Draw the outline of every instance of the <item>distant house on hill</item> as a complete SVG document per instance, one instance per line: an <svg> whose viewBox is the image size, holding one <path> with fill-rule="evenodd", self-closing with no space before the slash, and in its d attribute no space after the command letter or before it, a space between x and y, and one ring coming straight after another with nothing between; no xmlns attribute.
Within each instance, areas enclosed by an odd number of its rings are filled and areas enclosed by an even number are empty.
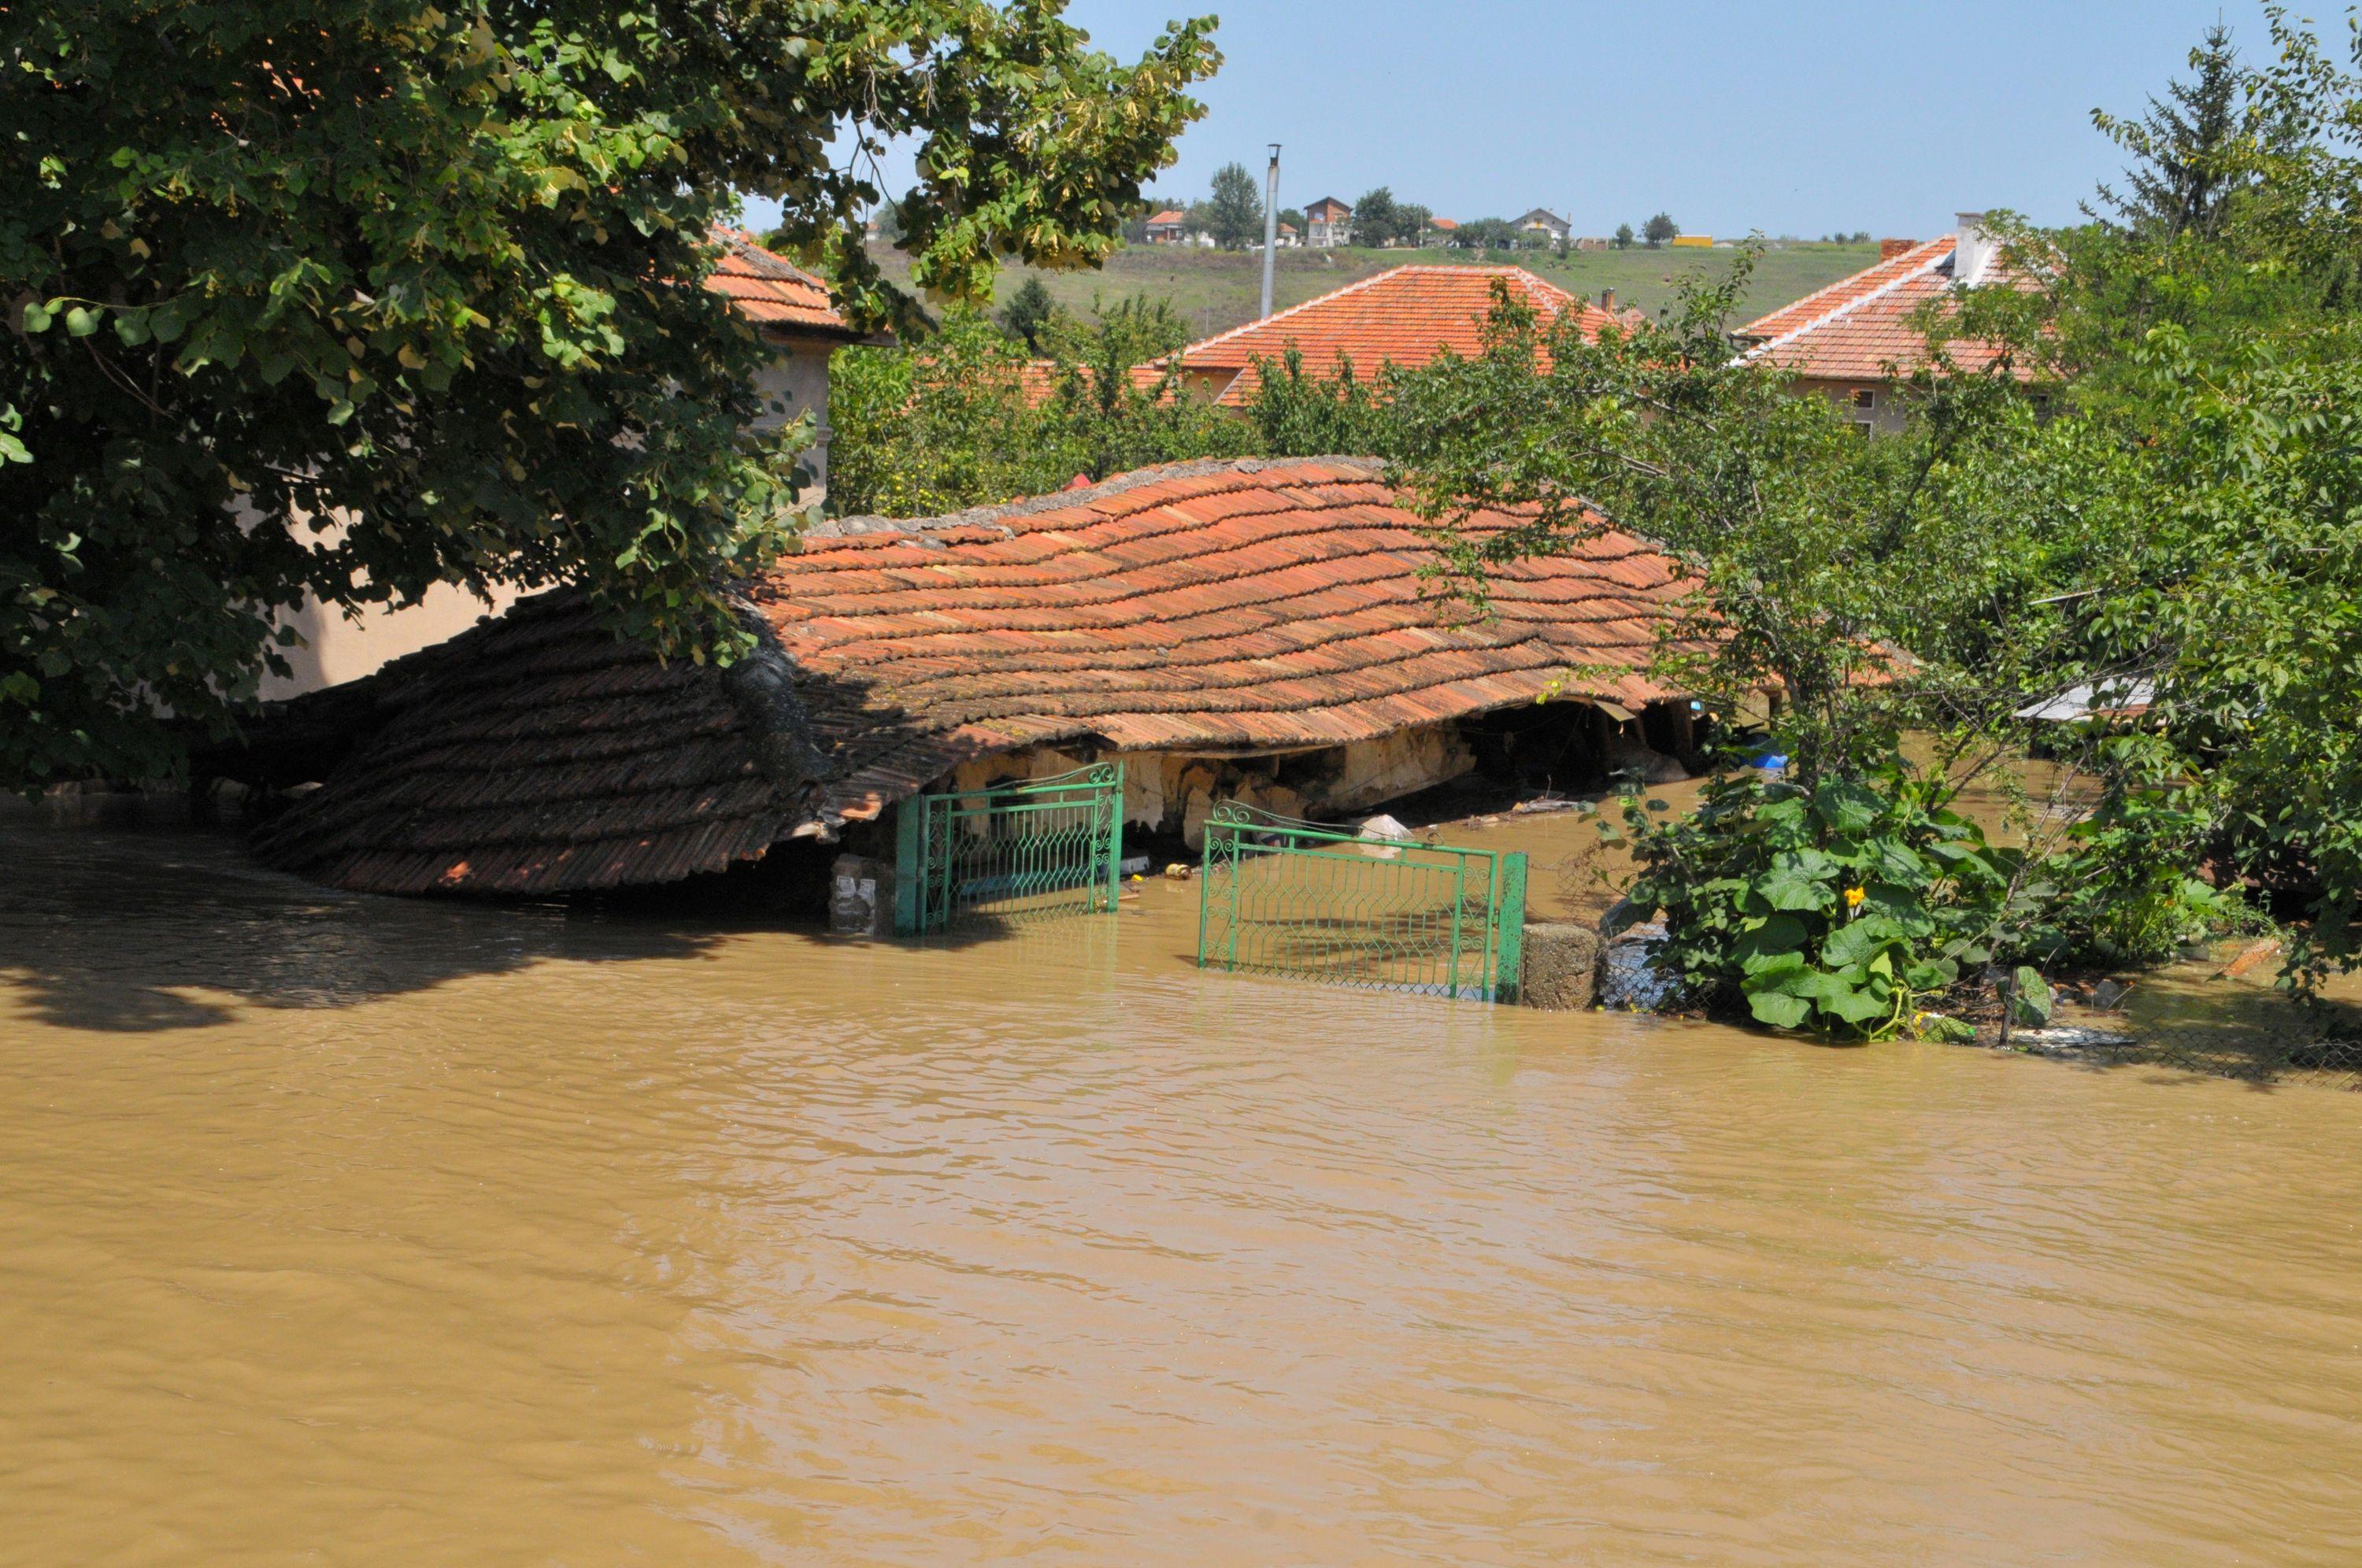
<svg viewBox="0 0 2362 1568"><path fill-rule="evenodd" d="M1673 237L1669 242L1670 247L1690 248L1711 248L1715 243L1713 237L1706 235L1682 235Z"/></svg>
<svg viewBox="0 0 2362 1568"><path fill-rule="evenodd" d="M1275 233L1275 242L1278 248L1296 248L1301 245L1301 235L1296 226L1283 222L1276 225Z"/></svg>
<svg viewBox="0 0 2362 1568"><path fill-rule="evenodd" d="M1256 358L1278 360L1291 347L1300 353L1307 373L1325 379L1335 376L1340 353L1352 359L1357 377L1372 377L1387 362L1409 370L1427 365L1447 348L1464 356L1480 352L1495 281L1503 280L1538 312L1545 327L1568 311L1575 312L1587 337L1619 318L1520 268L1408 263L1382 272L1267 317L1187 347L1173 357L1134 369L1134 385L1153 385L1170 363L1177 364L1179 384L1189 393L1229 408L1243 408L1253 402L1259 384Z"/></svg>
<svg viewBox="0 0 2362 1568"><path fill-rule="evenodd" d="M1324 197L1306 207L1306 244L1311 248L1325 248L1344 245L1350 241L1352 208L1346 204L1332 197Z"/></svg>
<svg viewBox="0 0 2362 1568"><path fill-rule="evenodd" d="M1613 247L1613 242L1610 238L1603 237L1584 237L1576 239L1573 246L1577 251L1587 252L1610 250Z"/></svg>
<svg viewBox="0 0 2362 1568"><path fill-rule="evenodd" d="M816 440L801 458L823 492L827 477L829 363L834 348L863 339L834 308L825 283L757 244L749 234L727 228L715 231L723 251L705 287L729 301L771 352L755 384L767 404L753 427L770 430L811 414L817 421ZM305 645L287 651L290 677L265 676L259 692L264 699L282 699L367 676L390 660L443 641L514 602L513 592L498 592L491 607L458 587L437 583L418 603L402 608L368 606L356 620L309 601L286 617Z"/></svg>
<svg viewBox="0 0 2362 1568"><path fill-rule="evenodd" d="M1183 210L1167 208L1149 217L1146 226L1147 238L1151 244L1178 243L1184 238L1187 226L1187 215Z"/></svg>
<svg viewBox="0 0 2362 1568"><path fill-rule="evenodd" d="M1429 219L1420 237L1421 246L1449 247L1455 243L1457 231L1460 226L1453 219L1437 217Z"/></svg>
<svg viewBox="0 0 2362 1568"><path fill-rule="evenodd" d="M1864 433L1888 433L1902 427L1908 413L1901 382L1926 367L1926 339L1912 319L1922 305L1943 297L1955 286L2008 282L2023 287L2030 282L2003 264L1998 242L1982 227L1982 213L1961 213L1957 232L1922 242L1898 238L1882 239L1880 262L1751 323L1737 335L1747 357L1774 363L1796 375L1798 389L1827 396L1848 411ZM1962 340L1946 345L1954 363L1970 372L1986 370L2001 358L1995 345ZM2031 381L2031 370L2014 366L2011 372L2019 381Z"/></svg>
<svg viewBox="0 0 2362 1568"><path fill-rule="evenodd" d="M1522 234L1544 237L1553 241L1564 240L1572 231L1570 223L1547 210L1538 208L1530 211L1517 220L1515 226Z"/></svg>

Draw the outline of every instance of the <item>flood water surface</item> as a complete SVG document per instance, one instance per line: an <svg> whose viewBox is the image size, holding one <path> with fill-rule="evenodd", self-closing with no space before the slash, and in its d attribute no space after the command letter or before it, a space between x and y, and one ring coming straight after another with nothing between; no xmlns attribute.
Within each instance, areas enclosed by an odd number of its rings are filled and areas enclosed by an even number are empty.
<svg viewBox="0 0 2362 1568"><path fill-rule="evenodd" d="M250 870L228 844L192 834L0 827L0 1560L15 1562L2340 1562L2362 1553L2362 1095L1902 1044L1839 1051L1698 1026L1321 989L1193 970L1195 885L1146 882L1122 912L920 952L672 920L395 902L326 893Z"/></svg>

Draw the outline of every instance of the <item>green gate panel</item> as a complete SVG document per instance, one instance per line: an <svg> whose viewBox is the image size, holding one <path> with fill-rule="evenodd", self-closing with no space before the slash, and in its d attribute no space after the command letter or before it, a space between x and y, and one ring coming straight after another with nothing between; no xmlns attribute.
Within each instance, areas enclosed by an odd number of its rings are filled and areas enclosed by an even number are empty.
<svg viewBox="0 0 2362 1568"><path fill-rule="evenodd" d="M1207 818L1201 862L1199 966L1284 975L1323 982L1473 999L1506 999L1514 994L1520 957L1527 866L1523 856L1438 844L1363 839L1352 832L1284 817L1233 802L1217 806Z"/></svg>
<svg viewBox="0 0 2362 1568"><path fill-rule="evenodd" d="M1120 762L1094 766L1053 778L968 790L923 793L902 803L897 821L897 933L920 936L977 919L1007 920L1071 912L1113 912L1119 904L1124 769Z"/></svg>
<svg viewBox="0 0 2362 1568"><path fill-rule="evenodd" d="M1499 868L1499 895L1494 915L1497 935L1497 959L1494 990L1496 999L1508 1001L1518 1000L1522 970L1522 941L1525 920L1529 863L1525 852L1512 852L1503 857Z"/></svg>

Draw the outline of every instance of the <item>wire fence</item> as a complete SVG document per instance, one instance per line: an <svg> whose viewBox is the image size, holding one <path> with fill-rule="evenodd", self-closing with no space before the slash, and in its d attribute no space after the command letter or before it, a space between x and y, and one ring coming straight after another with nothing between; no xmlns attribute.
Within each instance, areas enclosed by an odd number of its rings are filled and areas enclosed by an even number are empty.
<svg viewBox="0 0 2362 1568"><path fill-rule="evenodd" d="M2256 1082L2308 1081L2336 1088L2362 1087L2362 1007L2338 1000L2302 1002L2266 984L2244 983L2193 964L2136 977L2121 1006L2104 1011L2070 1007L2043 1029L2014 1029L1994 1042L2014 1050L2112 1066L2141 1066Z"/></svg>

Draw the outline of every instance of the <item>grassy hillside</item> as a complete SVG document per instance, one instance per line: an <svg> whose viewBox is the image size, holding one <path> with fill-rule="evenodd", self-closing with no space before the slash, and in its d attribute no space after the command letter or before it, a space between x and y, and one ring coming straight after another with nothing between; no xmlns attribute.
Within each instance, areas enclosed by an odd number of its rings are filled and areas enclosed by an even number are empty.
<svg viewBox="0 0 2362 1568"><path fill-rule="evenodd" d="M1261 259L1256 253L1227 253L1193 248L1142 246L1120 249L1098 272L1040 272L1018 265L1003 270L998 288L1003 299L1029 276L1040 276L1058 303L1079 313L1089 313L1096 296L1109 303L1137 293L1171 300L1200 337L1253 320L1259 302ZM1578 253L1561 259L1539 252L1518 252L1516 263L1569 291L1595 297L1606 287L1617 290L1618 304L1655 312L1672 304L1678 281L1700 271L1725 271L1735 259L1731 250L1635 250ZM1746 296L1743 320L1760 315L1876 261L1877 246L1809 243L1765 254ZM1467 264L1479 259L1463 252L1342 248L1328 251L1282 250L1275 279L1276 304L1284 308L1407 261ZM873 252L891 276L904 277L900 254L880 246Z"/></svg>

